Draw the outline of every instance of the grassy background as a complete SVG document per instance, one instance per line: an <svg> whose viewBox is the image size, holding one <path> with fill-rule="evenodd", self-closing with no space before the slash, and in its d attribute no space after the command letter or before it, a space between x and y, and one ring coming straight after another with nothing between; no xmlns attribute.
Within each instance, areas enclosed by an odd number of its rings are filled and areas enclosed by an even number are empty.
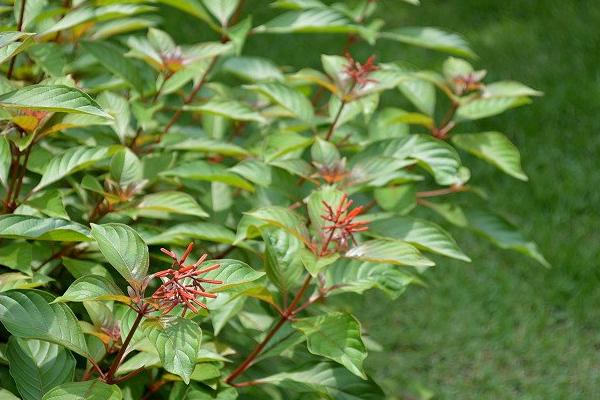
<svg viewBox="0 0 600 400"><path fill-rule="evenodd" d="M429 288L412 288L392 306L386 298L371 293L364 299L362 319L373 338L384 345L385 352L370 354L367 367L393 398L414 399L433 393L437 399L600 399L600 292L599 288L600 232L600 70L598 66L600 13L597 0L422 0L422 7L412 7L396 0L381 0L388 26L437 26L463 33L480 57L475 67L488 69L490 79L517 79L547 94L528 106L468 127L474 131L501 130L519 146L530 182L524 184L478 162L474 179L488 188L493 208L510 213L527 234L536 240L554 268L548 271L521 256L499 251L469 236L457 234L460 243L473 258L471 265L444 261L426 274ZM306 35L279 37L260 36L249 39L245 53L271 57L282 65L319 66L319 53L340 53L345 37ZM441 63L445 56L383 41L375 49L381 61L407 60L430 68ZM181 14L164 14L166 26L181 41L198 41L206 30L197 24L181 24ZM263 22L270 12L257 0L245 7L254 13L254 22ZM361 46L354 51L362 58L373 51Z"/></svg>
<svg viewBox="0 0 600 400"><path fill-rule="evenodd" d="M496 129L505 132L521 149L524 167L530 178L530 183L520 183L490 168L477 169L475 179L489 188L494 208L511 213L528 234L537 241L554 268L545 270L523 258L481 245L481 241L459 236L460 242L473 259L471 264L444 262L427 274L430 285L427 289L412 288L391 308L381 296L371 295L365 301L370 311L365 324L374 338L384 345L385 352L372 354L369 359L370 369L389 394L398 398L412 398L429 391L440 399L600 399L600 289L600 171L600 71L598 67L600 11L596 1L526 0L423 0L420 8L400 8L391 1L383 2L389 11L390 25L425 25L438 26L464 33L480 57L476 67L488 69L491 80L503 78L519 80L547 93L531 105L477 124L479 130ZM405 55L410 59L436 61L433 55L411 51ZM404 48L382 48L382 56L397 54L403 59Z"/></svg>

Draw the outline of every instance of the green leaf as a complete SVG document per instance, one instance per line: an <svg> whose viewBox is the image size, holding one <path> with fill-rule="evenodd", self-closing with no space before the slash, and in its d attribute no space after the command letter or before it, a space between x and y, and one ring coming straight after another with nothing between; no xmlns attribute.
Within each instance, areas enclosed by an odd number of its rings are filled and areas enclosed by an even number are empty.
<svg viewBox="0 0 600 400"><path fill-rule="evenodd" d="M128 296L125 296L116 284L111 280L103 276L93 275L89 274L76 279L69 287L63 295L55 299L54 302L77 302L97 300L114 300L129 304L130 301Z"/></svg>
<svg viewBox="0 0 600 400"><path fill-rule="evenodd" d="M265 123L266 119L259 113L254 111L247 105L239 101L228 99L211 99L206 103L199 105L193 105L184 106L184 110L198 112L225 117L231 119L241 121L249 121L261 123Z"/></svg>
<svg viewBox="0 0 600 400"><path fill-rule="evenodd" d="M265 224L281 228L290 233L307 245L309 242L309 236L305 221L301 216L286 208L278 206L268 206L249 212L244 213L265 223Z"/></svg>
<svg viewBox="0 0 600 400"><path fill-rule="evenodd" d="M97 102L102 106L105 111L113 117L113 121L111 121L111 126L119 138L122 144L126 141L124 139L132 134L130 126L129 127L131 117L129 104L127 99L114 93L106 91L103 91L97 98Z"/></svg>
<svg viewBox="0 0 600 400"><path fill-rule="evenodd" d="M443 255L449 257L465 261L470 263L470 258L463 253L449 233L436 224L425 220L406 217L395 217L372 221L369 225L369 229L365 234L380 238L391 238L401 240L409 243L420 249Z"/></svg>
<svg viewBox="0 0 600 400"><path fill-rule="evenodd" d="M136 231L127 225L115 223L100 225L92 224L91 234L97 242L100 250L104 256L108 261L134 288L139 286L146 277L149 264L149 260L148 247Z"/></svg>
<svg viewBox="0 0 600 400"><path fill-rule="evenodd" d="M203 153L212 153L241 158L249 156L249 152L245 149L232 143L206 138L192 138L186 139L172 143L169 142L169 136L161 143L166 147L173 150L185 150ZM171 133L172 137L176 137L176 133Z"/></svg>
<svg viewBox="0 0 600 400"><path fill-rule="evenodd" d="M35 34L25 32L17 31L3 31L5 32L0 32L0 48L4 47L12 43L27 37L34 35Z"/></svg>
<svg viewBox="0 0 600 400"><path fill-rule="evenodd" d="M340 256L336 253L326 256L320 256L316 255L311 251L305 248L300 252L300 256L303 264L307 271L314 277L315 277L325 269L333 264L338 260Z"/></svg>
<svg viewBox="0 0 600 400"><path fill-rule="evenodd" d="M411 45L435 50L466 57L476 57L463 37L457 34L446 32L434 27L404 27L388 32L383 32L379 34L380 38L388 39L397 41Z"/></svg>
<svg viewBox="0 0 600 400"><path fill-rule="evenodd" d="M142 325L142 329L145 335L154 346L158 353L164 369L181 377L188 385L196 363L196 358L199 350L202 336L202 331L194 321L178 317L173 321L159 320L146 320Z"/></svg>
<svg viewBox="0 0 600 400"><path fill-rule="evenodd" d="M90 233L88 229L82 225L65 219L53 218L43 218L26 215L11 214L0 216L0 237L9 238L17 238L56 241L87 241L91 240Z"/></svg>
<svg viewBox="0 0 600 400"><path fill-rule="evenodd" d="M420 79L403 79L398 86L399 90L404 94L417 109L432 117L435 111L436 96L435 87L433 83Z"/></svg>
<svg viewBox="0 0 600 400"><path fill-rule="evenodd" d="M235 240L235 234L223 225L202 222L200 223L184 223L175 225L156 235L147 238L147 244L172 244L185 246L189 243L190 239L194 239L218 243L229 244L233 244Z"/></svg>
<svg viewBox="0 0 600 400"><path fill-rule="evenodd" d="M14 41L0 47L0 63L4 63L30 47L34 43L29 37L25 37L24 41ZM6 36L5 39L9 39Z"/></svg>
<svg viewBox="0 0 600 400"><path fill-rule="evenodd" d="M326 166L330 166L335 163L339 161L341 157L339 152L336 146L330 142L317 137L311 148L311 157L313 162L322 165Z"/></svg>
<svg viewBox="0 0 600 400"><path fill-rule="evenodd" d="M222 281L224 283L218 285L208 283L202 285L209 291L213 293L221 292L235 288L245 288L265 275L265 273L255 270L245 263L237 260L224 259L218 260L208 260L201 264L198 269L206 268L215 264L220 264L219 268L202 275L203 278Z"/></svg>
<svg viewBox="0 0 600 400"><path fill-rule="evenodd" d="M367 352L362 340L360 324L356 318L349 314L337 312L327 314L313 317L299 319L293 322L294 328L300 331L306 336L308 349L313 354L329 358L341 364L354 374L364 379L368 379L363 368L363 361L367 356Z"/></svg>
<svg viewBox="0 0 600 400"><path fill-rule="evenodd" d="M527 86L519 82L511 81L500 81L489 84L484 87L484 97L512 97L535 96L542 96L543 93Z"/></svg>
<svg viewBox="0 0 600 400"><path fill-rule="evenodd" d="M172 169L165 171L161 175L168 177L175 177L196 180L214 182L219 182L253 192L254 190L253 186L248 182L237 175L229 171L224 166L217 164L213 164L205 161L197 160L199 161L186 162Z"/></svg>
<svg viewBox="0 0 600 400"><path fill-rule="evenodd" d="M285 372L259 379L260 381L273 384L279 387L287 388L304 393L312 393L316 392L336 400L383 400L385 397L380 388L371 380L361 380L344 368L330 363L320 363L318 364L305 366L291 372Z"/></svg>
<svg viewBox="0 0 600 400"><path fill-rule="evenodd" d="M256 33L353 33L357 33L361 31L360 27L352 24L350 20L339 11L329 8L314 8L301 11L291 11L280 15L260 26L255 28Z"/></svg>
<svg viewBox="0 0 600 400"><path fill-rule="evenodd" d="M222 26L227 26L230 18L233 14L238 6L239 0L203 0L205 7L210 11L213 16L218 19Z"/></svg>
<svg viewBox="0 0 600 400"><path fill-rule="evenodd" d="M407 184L393 187L387 187L377 188L374 192L374 197L380 207L386 211L393 211L398 214L405 215L415 208L417 204L416 200L416 190L415 185Z"/></svg>
<svg viewBox="0 0 600 400"><path fill-rule="evenodd" d="M482 209L472 209L465 211L470 228L487 239L500 248L513 250L529 256L547 268L551 266L541 253L535 243L526 239L516 227L502 217Z"/></svg>
<svg viewBox="0 0 600 400"><path fill-rule="evenodd" d="M14 242L3 244L0 248L0 265L29 274L31 274L31 268L33 252L33 245L25 241L12 241Z"/></svg>
<svg viewBox="0 0 600 400"><path fill-rule="evenodd" d="M263 233L263 240L265 244L265 270L270 281L278 287L282 293L288 293L301 279L301 275L304 270L302 262L299 255L304 246L302 242L292 235L281 229L271 229Z"/></svg>
<svg viewBox="0 0 600 400"><path fill-rule="evenodd" d="M205 22L214 29L218 30L218 26L215 25L211 19L210 15L207 12L199 0L188 0L184 1L178 0L154 0L157 2L171 6L180 10L201 20Z"/></svg>
<svg viewBox="0 0 600 400"><path fill-rule="evenodd" d="M109 119L113 118L101 109L99 105L88 95L77 88L61 85L39 85L30 85L14 91L0 95L0 106L8 108L50 111L55 112L76 113L93 115Z"/></svg>
<svg viewBox="0 0 600 400"><path fill-rule="evenodd" d="M122 400L122 393L118 386L114 385L111 385L95 380L89 381L66 383L54 388L45 394L42 400Z"/></svg>
<svg viewBox="0 0 600 400"><path fill-rule="evenodd" d="M34 196L23 203L38 210L42 213L50 217L69 219L69 215L66 212L62 194L60 190L48 190Z"/></svg>
<svg viewBox="0 0 600 400"><path fill-rule="evenodd" d="M112 147L95 147L80 146L73 147L58 155L51 159L49 163L44 168L44 172L40 181L33 191L38 191L44 187L49 185L75 172L91 167L97 162L106 158L112 153Z"/></svg>
<svg viewBox="0 0 600 400"><path fill-rule="evenodd" d="M240 56L228 59L223 65L222 69L244 80L255 82L272 81L283 81L284 77L278 67L270 60L265 58Z"/></svg>
<svg viewBox="0 0 600 400"><path fill-rule="evenodd" d="M460 181L459 171L461 164L459 156L453 147L444 142L425 135L410 135L403 138L384 140L373 143L355 157L351 158L352 173L360 178L363 174L367 177L373 176L378 177L377 171L403 168L415 161L420 166L433 175L437 183L444 185L450 185ZM380 162L374 164L372 160L379 160Z"/></svg>
<svg viewBox="0 0 600 400"><path fill-rule="evenodd" d="M386 264L365 262L354 260L345 263L337 263L327 270L325 274L328 286L332 286L336 285L339 289L335 289L332 293L341 292L353 292L361 294L365 291L371 289L376 288L381 290L393 299L394 299L404 292L407 286L416 280L405 271Z"/></svg>
<svg viewBox="0 0 600 400"><path fill-rule="evenodd" d="M94 8L88 7L74 8L69 12L59 21L51 26L50 28L40 33L40 35L46 35L75 27L92 20L103 20L116 18L154 10L154 8L143 5L129 4L110 4L105 6Z"/></svg>
<svg viewBox="0 0 600 400"><path fill-rule="evenodd" d="M244 86L248 89L259 93L267 97L272 101L282 107L294 116L310 124L314 124L314 113L312 105L308 99L298 91L283 84L273 82L271 83L259 83L254 85Z"/></svg>
<svg viewBox="0 0 600 400"><path fill-rule="evenodd" d="M190 194L184 192L170 191L162 191L144 196L141 202L137 205L136 210L138 215L157 218L157 214L159 215L163 213L172 214L188 215L203 218L209 217L208 213L204 210Z"/></svg>
<svg viewBox="0 0 600 400"><path fill-rule="evenodd" d="M467 120L477 120L497 115L502 113L509 109L521 106L531 102L528 97L496 97L492 98L481 98L470 101L465 104L460 106L456 114L456 118L458 121Z"/></svg>
<svg viewBox="0 0 600 400"><path fill-rule="evenodd" d="M67 348L83 356L87 356L88 351L84 336L75 316L67 305L59 303L50 304L55 298L47 293L35 290L11 290L0 294L0 320L11 334L24 339L37 339L58 344Z"/></svg>
<svg viewBox="0 0 600 400"><path fill-rule="evenodd" d="M473 134L456 134L452 136L452 142L458 147L494 165L506 173L520 180L527 181L528 179L521 166L521 161L519 152L516 146L514 146L506 136L498 132L484 132Z"/></svg>
<svg viewBox="0 0 600 400"><path fill-rule="evenodd" d="M244 160L229 169L231 171L247 179L252 182L257 184L261 186L268 187L271 183L271 167L263 162L258 160Z"/></svg>
<svg viewBox="0 0 600 400"><path fill-rule="evenodd" d="M12 159L9 142L4 135L0 139L0 184L5 187L7 187L8 181L8 176Z"/></svg>
<svg viewBox="0 0 600 400"><path fill-rule="evenodd" d="M87 52L91 54L102 66L114 74L120 77L134 89L141 94L145 93L147 85L144 81L144 74L141 73L139 65L134 62L134 60L124 57L123 52L120 48L108 42L94 41L80 42L81 47Z"/></svg>
<svg viewBox="0 0 600 400"><path fill-rule="evenodd" d="M66 349L56 344L38 340L26 340L11 336L8 341L7 356L9 363L10 373L15 382L23 400L39 400L49 390L58 385L72 380L75 368L75 359Z"/></svg>
<svg viewBox="0 0 600 400"><path fill-rule="evenodd" d="M313 143L313 139L291 132L281 132L268 135L266 147L264 151L266 162L271 163L272 161L294 152L297 152L309 146Z"/></svg>
<svg viewBox="0 0 600 400"><path fill-rule="evenodd" d="M405 242L397 240L383 240L379 239L364 242L350 249L346 252L345 257L364 261L384 263L406 266L423 267L429 267L435 265L434 262L426 258L413 246Z"/></svg>
<svg viewBox="0 0 600 400"><path fill-rule="evenodd" d="M122 187L125 187L131 184L138 183L142 180L142 165L138 157L128 148L124 148L112 157L110 165L110 174L112 179Z"/></svg>

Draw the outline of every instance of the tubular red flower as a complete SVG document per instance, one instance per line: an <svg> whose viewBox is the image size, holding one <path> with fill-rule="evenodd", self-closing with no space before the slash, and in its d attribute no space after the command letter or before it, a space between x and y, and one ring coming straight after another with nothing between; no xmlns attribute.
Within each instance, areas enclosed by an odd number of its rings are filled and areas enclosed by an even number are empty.
<svg viewBox="0 0 600 400"><path fill-rule="evenodd" d="M189 310L195 313L199 312L195 305L205 309L209 309L206 305L197 299L198 297L211 298L216 298L217 294L209 293L203 286L203 284L222 284L223 282L219 280L201 278L200 276L219 268L221 264L215 264L199 270L197 268L207 259L207 254L202 255L194 264L188 265L184 264L191 253L193 249L193 243L190 243L180 258L172 251L161 247L161 251L173 259L173 266L177 266L177 269L171 268L155 273L154 277L160 278L163 282L159 288L153 293L152 298L157 304L157 308L161 310L163 315L168 313L174 309L177 305L183 305L182 317Z"/></svg>
<svg viewBox="0 0 600 400"><path fill-rule="evenodd" d="M362 87L371 82L375 82L375 80L369 78L369 75L373 72L379 70L379 68L375 63L375 55L370 56L364 64L362 64L354 59L350 53L346 53L346 58L348 63L345 67L344 72L358 87Z"/></svg>
<svg viewBox="0 0 600 400"><path fill-rule="evenodd" d="M345 193L341 199L339 204L335 209L325 201L322 201L327 213L321 216L322 219L332 224L322 226L321 235L327 245L326 240L332 241L336 243L336 250L344 249L348 247L349 242L356 244L354 233L361 232L368 230L368 221L353 221L357 216L362 213L364 207L360 206L350 210L353 201L348 199Z"/></svg>

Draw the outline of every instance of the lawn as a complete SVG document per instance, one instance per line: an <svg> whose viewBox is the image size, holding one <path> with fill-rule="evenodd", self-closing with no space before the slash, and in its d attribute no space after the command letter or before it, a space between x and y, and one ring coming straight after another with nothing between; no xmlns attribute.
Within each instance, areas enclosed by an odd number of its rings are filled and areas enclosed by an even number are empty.
<svg viewBox="0 0 600 400"><path fill-rule="evenodd" d="M390 12L399 24L440 26L464 33L480 57L477 66L488 69L491 77L520 80L547 93L532 105L473 126L479 131L491 129L504 131L521 149L530 183L520 183L489 168L478 169L476 182L486 182L494 207L513 215L529 236L536 239L554 268L546 270L524 258L496 250L468 237L460 236L460 241L474 261L470 264L444 262L426 274L428 288L412 288L391 308L383 297L371 295L364 301L370 310L366 328L386 350L369 358L370 369L389 394L398 398L412 398L430 392L440 399L600 399L600 294L599 288L600 234L600 117L600 76L597 63L600 46L596 27L600 26L600 10L595 1L523 0L425 0L420 8L401 7L388 0ZM382 49L382 58L396 56L434 60L431 55L395 47Z"/></svg>
<svg viewBox="0 0 600 400"><path fill-rule="evenodd" d="M472 131L498 130L505 133L520 147L530 183L521 183L471 159L475 172L474 183L483 183L487 188L494 208L509 214L537 242L554 268L547 270L521 256L499 251L470 236L457 234L458 240L474 261L470 264L442 261L425 275L428 288L412 287L392 307L384 297L372 293L363 299L362 314L367 332L386 349L369 357L368 369L392 398L418 399L430 393L437 399L600 399L600 268L600 116L600 71L598 67L600 12L597 0L422 0L422 7L412 7L396 0L383 0L389 26L432 25L463 33L479 56L475 66L488 69L490 79L517 79L547 94L528 106L468 127ZM342 36L306 36L285 38L286 47L269 45L280 38L260 37L249 39L247 53L271 56L282 65L319 66L319 53L339 53L345 40ZM442 62L445 56L388 42L378 43L376 51L381 61L404 60L429 67ZM179 40L199 40L203 30L196 25L182 25L177 14L165 14L166 24L179 27ZM354 51L363 58L372 51L364 46ZM255 13L255 22L264 21L266 10ZM260 1L249 2L248 9L253 9Z"/></svg>

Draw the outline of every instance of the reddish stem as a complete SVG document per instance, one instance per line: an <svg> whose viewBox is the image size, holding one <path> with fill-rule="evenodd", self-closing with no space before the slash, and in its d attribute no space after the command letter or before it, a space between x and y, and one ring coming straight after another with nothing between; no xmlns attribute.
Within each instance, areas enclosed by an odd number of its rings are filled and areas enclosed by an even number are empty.
<svg viewBox="0 0 600 400"><path fill-rule="evenodd" d="M468 187L460 185L454 185L447 188L429 191L417 192L416 196L419 198L436 197L455 193L468 191Z"/></svg>
<svg viewBox="0 0 600 400"><path fill-rule="evenodd" d="M26 0L22 0L21 2L19 19L17 23L17 29L20 33L21 32L23 27L24 15L26 3ZM7 79L11 79L13 74L16 57L18 55L14 55L11 59L7 73Z"/></svg>
<svg viewBox="0 0 600 400"><path fill-rule="evenodd" d="M196 95L201 89L206 82L209 74L212 69L218 60L219 56L214 56L201 79L194 87L191 92L184 100L184 105L190 104L194 99ZM174 124L178 121L182 113L182 108L179 108L172 117L163 130L158 139L159 144L164 137L169 131Z"/></svg>
<svg viewBox="0 0 600 400"><path fill-rule="evenodd" d="M140 310L127 336L109 369L104 380L107 383L111 384L117 381L113 379L117 370L120 365L125 354L128 346L134 335L145 314L145 308Z"/></svg>
<svg viewBox="0 0 600 400"><path fill-rule="evenodd" d="M256 358L273 337L279 330L290 318L294 314L295 308L308 288L312 279L312 275L308 274L301 288L294 298L292 302L283 312L283 314L276 325L274 325L265 337L251 353L247 357L226 379L226 383L231 384L236 378L247 370L252 364Z"/></svg>

